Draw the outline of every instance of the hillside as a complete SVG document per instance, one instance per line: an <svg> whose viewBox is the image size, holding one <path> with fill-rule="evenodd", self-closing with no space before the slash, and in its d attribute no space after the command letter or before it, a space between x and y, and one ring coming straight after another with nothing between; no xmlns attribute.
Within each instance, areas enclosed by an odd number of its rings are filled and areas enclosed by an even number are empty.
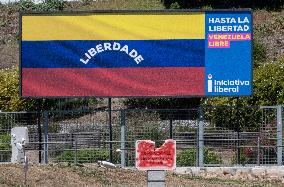
<svg viewBox="0 0 284 187"><path fill-rule="evenodd" d="M267 53L268 61L274 61L278 58L284 54L284 10L280 11L274 12L263 10L255 10L254 13L254 28L255 38L267 49ZM19 33L18 28L19 24L18 15L19 5L0 5L0 69L9 68L19 65L19 54L18 41ZM165 9L160 0L149 0L145 1L141 0L134 1L124 0L116 0L114 1L87 1L79 2L65 3L63 10L67 11L70 10L120 10L126 9L133 10L146 10Z"/></svg>

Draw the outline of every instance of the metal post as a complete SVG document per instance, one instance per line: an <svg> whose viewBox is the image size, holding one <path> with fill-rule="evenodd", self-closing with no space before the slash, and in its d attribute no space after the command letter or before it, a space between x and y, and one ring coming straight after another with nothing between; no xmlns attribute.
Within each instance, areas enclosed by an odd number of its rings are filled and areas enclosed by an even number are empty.
<svg viewBox="0 0 284 187"><path fill-rule="evenodd" d="M113 144L112 140L113 142L112 127L112 115L111 111L112 113L111 108L112 110L111 102L111 98L108 98L108 106L109 122L109 141L110 139L109 147L110 145L109 152L109 160L112 164L113 160Z"/></svg>
<svg viewBox="0 0 284 187"><path fill-rule="evenodd" d="M120 122L121 127L121 148L120 146L121 152L121 166L122 168L126 166L125 157L126 156L125 153L125 137L126 139L125 134L125 111L123 110L121 110L121 115L120 117L121 123Z"/></svg>
<svg viewBox="0 0 284 187"><path fill-rule="evenodd" d="M170 132L170 139L173 139L173 122L172 117L171 115L170 124L170 130L169 128Z"/></svg>
<svg viewBox="0 0 284 187"><path fill-rule="evenodd" d="M204 165L204 112L202 107L200 107L199 110L199 116L198 133L198 165L199 167L203 167Z"/></svg>
<svg viewBox="0 0 284 187"><path fill-rule="evenodd" d="M49 124L48 119L48 112L46 111L43 113L44 117L44 143L45 141L44 146L44 163L47 164L48 164L48 122Z"/></svg>
<svg viewBox="0 0 284 187"><path fill-rule="evenodd" d="M258 137L257 146L257 165L260 166L260 137Z"/></svg>
<svg viewBox="0 0 284 187"><path fill-rule="evenodd" d="M240 146L240 118L239 103L239 97L237 97L237 130L236 128L237 132L237 163L239 166L240 162L241 153Z"/></svg>
<svg viewBox="0 0 284 187"><path fill-rule="evenodd" d="M39 145L38 149L39 153L38 158L40 164L42 161L41 155L42 145L42 136L41 125L40 116L41 108L40 104L41 104L40 100L37 100L37 121L38 135L38 139Z"/></svg>
<svg viewBox="0 0 284 187"><path fill-rule="evenodd" d="M282 149L283 151L282 144L282 106L280 105L278 106L277 107L277 163L278 165L282 165Z"/></svg>
<svg viewBox="0 0 284 187"><path fill-rule="evenodd" d="M75 155L74 160L76 166L78 162L78 140L76 135L75 140Z"/></svg>
<svg viewBox="0 0 284 187"><path fill-rule="evenodd" d="M171 110L173 111L168 114L170 114L169 119L170 117L170 125L169 130L170 132L169 136L170 134L170 139L173 139L173 118L175 111ZM170 106L174 106L173 98L170 98Z"/></svg>

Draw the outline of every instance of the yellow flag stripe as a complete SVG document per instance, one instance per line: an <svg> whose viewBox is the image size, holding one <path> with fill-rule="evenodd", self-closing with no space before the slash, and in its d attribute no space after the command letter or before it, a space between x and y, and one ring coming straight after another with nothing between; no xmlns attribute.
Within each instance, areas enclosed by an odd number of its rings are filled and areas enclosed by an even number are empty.
<svg viewBox="0 0 284 187"><path fill-rule="evenodd" d="M140 40L163 39L205 39L205 13L192 13L180 15L173 14L161 15L109 15L102 14L92 15L73 15L59 16L52 15L48 16L26 15L22 17L22 40L29 41L58 40Z"/></svg>

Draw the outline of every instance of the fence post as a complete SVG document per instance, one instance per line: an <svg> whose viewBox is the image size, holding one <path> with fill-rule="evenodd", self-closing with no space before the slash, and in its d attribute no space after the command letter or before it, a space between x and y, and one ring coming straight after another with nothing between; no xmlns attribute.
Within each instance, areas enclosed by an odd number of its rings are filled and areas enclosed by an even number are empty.
<svg viewBox="0 0 284 187"><path fill-rule="evenodd" d="M120 145L121 153L121 166L122 168L126 166L125 157L125 110L121 110L120 117L121 133L121 147Z"/></svg>
<svg viewBox="0 0 284 187"><path fill-rule="evenodd" d="M173 139L173 120L171 115L170 122L170 129L169 127L170 133L170 139Z"/></svg>
<svg viewBox="0 0 284 187"><path fill-rule="evenodd" d="M113 139L112 124L112 103L111 103L112 101L110 97L108 100L108 114L109 120L108 118L109 132L109 160L112 164L113 160Z"/></svg>
<svg viewBox="0 0 284 187"><path fill-rule="evenodd" d="M282 149L283 151L282 144L282 106L280 105L278 106L277 107L277 165L282 165Z"/></svg>
<svg viewBox="0 0 284 187"><path fill-rule="evenodd" d="M39 153L38 158L40 165L42 161L42 136L41 121L41 103L39 99L37 99L37 123L38 143L39 141L38 148Z"/></svg>
<svg viewBox="0 0 284 187"><path fill-rule="evenodd" d="M78 162L78 156L77 158L78 154L78 140L76 135L75 140L75 155L74 155L75 157L74 160L76 166Z"/></svg>
<svg viewBox="0 0 284 187"><path fill-rule="evenodd" d="M198 165L199 167L203 167L204 165L204 112L202 107L200 107L199 110L199 116L198 133Z"/></svg>
<svg viewBox="0 0 284 187"><path fill-rule="evenodd" d="M47 164L48 164L48 122L49 124L48 119L48 112L46 111L45 110L43 114L44 116L44 143L45 141L44 146L44 163Z"/></svg>
<svg viewBox="0 0 284 187"><path fill-rule="evenodd" d="M258 137L257 144L257 165L260 166L260 137Z"/></svg>

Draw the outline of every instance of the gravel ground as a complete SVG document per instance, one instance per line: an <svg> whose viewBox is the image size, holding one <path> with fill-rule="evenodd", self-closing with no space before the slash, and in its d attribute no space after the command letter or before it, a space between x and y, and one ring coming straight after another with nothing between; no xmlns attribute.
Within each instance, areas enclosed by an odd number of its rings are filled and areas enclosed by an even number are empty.
<svg viewBox="0 0 284 187"><path fill-rule="evenodd" d="M103 168L95 164L90 164L83 166L74 166L62 165L55 164L57 165L32 165L29 167L28 174L27 186L35 187L42 186L46 187L63 186L146 186L146 171L139 171L131 169L115 169ZM171 172L167 173L166 182L167 186L193 186L200 187L204 186L209 187L242 186L282 186L281 182L267 182L245 181L218 179L208 179L186 175L178 175ZM0 186L23 186L24 178L23 166L14 164L0 164Z"/></svg>

